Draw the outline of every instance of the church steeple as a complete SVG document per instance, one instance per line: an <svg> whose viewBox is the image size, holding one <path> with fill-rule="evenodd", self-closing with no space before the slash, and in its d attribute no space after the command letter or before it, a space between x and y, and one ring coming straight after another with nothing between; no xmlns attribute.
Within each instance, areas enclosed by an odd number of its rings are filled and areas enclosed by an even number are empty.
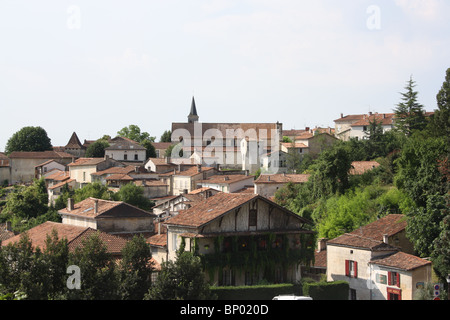
<svg viewBox="0 0 450 320"><path fill-rule="evenodd" d="M190 114L188 116L188 123L191 123L198 122L199 117L197 113L195 101L194 97L192 97L192 101L191 105Z"/></svg>

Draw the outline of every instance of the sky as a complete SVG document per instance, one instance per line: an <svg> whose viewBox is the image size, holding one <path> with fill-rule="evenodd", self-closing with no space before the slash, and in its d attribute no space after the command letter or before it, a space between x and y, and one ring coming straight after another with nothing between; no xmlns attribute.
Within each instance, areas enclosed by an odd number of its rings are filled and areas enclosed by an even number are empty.
<svg viewBox="0 0 450 320"><path fill-rule="evenodd" d="M450 66L450 0L314 0L135 0L131 1L75 0L1 0L0 5L0 152L4 151L8 138L25 126L39 126L45 129L54 146L65 146L74 131L81 140L96 140L106 134L114 137L121 128L134 124L158 140L163 132L171 129L172 122L186 122L193 95L201 122L281 122L284 129L333 126L340 114L360 114L370 112L392 112L411 76L415 82L419 100L428 112L436 109L436 96L445 78L445 72Z"/></svg>

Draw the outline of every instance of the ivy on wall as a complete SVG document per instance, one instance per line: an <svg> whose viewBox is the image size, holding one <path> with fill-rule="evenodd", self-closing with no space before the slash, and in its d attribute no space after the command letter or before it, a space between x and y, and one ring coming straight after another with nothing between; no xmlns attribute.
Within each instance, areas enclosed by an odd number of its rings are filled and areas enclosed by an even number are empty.
<svg viewBox="0 0 450 320"><path fill-rule="evenodd" d="M198 239L192 239L193 243L194 252L200 256L205 271L209 273L211 280L217 271L221 271L223 268L228 267L236 271L252 272L253 274L262 273L267 281L271 281L275 273L276 268L282 267L284 269L301 264L308 265L314 260L314 243L312 234L301 234L293 240L286 235L277 235L272 233L261 235L224 237L220 235L214 239L214 248L213 253L203 254L198 254ZM184 238L180 247L184 248Z"/></svg>

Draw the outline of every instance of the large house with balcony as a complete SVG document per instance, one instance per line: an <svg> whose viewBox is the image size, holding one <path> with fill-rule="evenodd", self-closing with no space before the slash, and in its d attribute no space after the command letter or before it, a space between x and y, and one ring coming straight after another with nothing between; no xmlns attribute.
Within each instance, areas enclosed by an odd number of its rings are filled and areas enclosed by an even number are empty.
<svg viewBox="0 0 450 320"><path fill-rule="evenodd" d="M220 285L248 285L255 284L263 280L275 283L299 281L301 277L300 264L307 265L314 255L314 233L307 228L309 221L265 198L255 194L247 193L224 193L220 192L206 199L168 219L164 223L166 234L160 234L150 238L148 243L153 244L159 248L165 247L158 256L155 249L154 258L160 263L164 260L175 260L177 251L181 248L198 253L205 267L205 275L210 282Z"/></svg>

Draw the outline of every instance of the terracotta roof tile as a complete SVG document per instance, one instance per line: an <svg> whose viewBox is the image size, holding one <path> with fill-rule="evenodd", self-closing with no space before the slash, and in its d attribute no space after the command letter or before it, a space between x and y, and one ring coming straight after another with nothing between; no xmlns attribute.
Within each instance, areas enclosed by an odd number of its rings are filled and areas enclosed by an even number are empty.
<svg viewBox="0 0 450 320"><path fill-rule="evenodd" d="M127 242L125 239L103 232L86 227L82 227L48 221L26 231L31 241L34 248L38 247L44 250L47 236L52 234L53 230L56 230L59 239L67 239L69 248L72 252L77 247L81 246L84 240L94 233L98 232L101 239L105 244L109 253L114 254L119 254ZM19 234L2 242L3 247L10 243L14 243L19 241L22 234Z"/></svg>
<svg viewBox="0 0 450 320"><path fill-rule="evenodd" d="M136 218L153 216L153 214L121 201L112 201L92 198L88 198L84 200L75 204L73 210L68 211L68 207L58 211L61 214L67 214L81 216L91 218L96 218L101 216L102 218L117 217L131 217ZM95 205L96 201L98 204L98 208L96 213L95 211Z"/></svg>
<svg viewBox="0 0 450 320"><path fill-rule="evenodd" d="M288 182L297 183L303 183L307 182L310 176L310 174L261 174L255 182L255 184L264 183L268 184L271 183L290 183Z"/></svg>
<svg viewBox="0 0 450 320"><path fill-rule="evenodd" d="M35 151L31 152L19 151L14 151L16 152L12 152L9 156L10 159L17 158L38 159L72 159L73 155L64 152L50 151L39 151L41 152Z"/></svg>
<svg viewBox="0 0 450 320"><path fill-rule="evenodd" d="M384 266L409 271L414 269L428 265L431 265L432 262L413 255L402 252L398 252L391 255L382 257L375 258L368 263Z"/></svg>
<svg viewBox="0 0 450 320"><path fill-rule="evenodd" d="M390 237L402 231L406 228L406 220L404 215L400 214L391 214L386 216L349 233L344 234L334 239L328 241L326 245L331 244L364 248L381 250L388 249L392 249L393 247L383 243L383 236L386 235Z"/></svg>
<svg viewBox="0 0 450 320"><path fill-rule="evenodd" d="M70 166L75 166L92 165L96 165L106 160L103 158L78 158L73 162L67 165Z"/></svg>
<svg viewBox="0 0 450 320"><path fill-rule="evenodd" d="M219 193L200 202L194 206L186 210L182 211L177 215L167 220L165 224L172 225L181 225L195 227L199 227L232 210L259 196L255 194L223 193Z"/></svg>
<svg viewBox="0 0 450 320"><path fill-rule="evenodd" d="M242 181L243 180L252 180L255 178L252 176L248 176L241 174L238 174L234 175L214 175L204 180L201 180L200 183L221 184L228 184Z"/></svg>
<svg viewBox="0 0 450 320"><path fill-rule="evenodd" d="M349 174L354 175L360 175L367 171L377 167L380 165L377 161L353 161L351 164L352 168L349 170Z"/></svg>

